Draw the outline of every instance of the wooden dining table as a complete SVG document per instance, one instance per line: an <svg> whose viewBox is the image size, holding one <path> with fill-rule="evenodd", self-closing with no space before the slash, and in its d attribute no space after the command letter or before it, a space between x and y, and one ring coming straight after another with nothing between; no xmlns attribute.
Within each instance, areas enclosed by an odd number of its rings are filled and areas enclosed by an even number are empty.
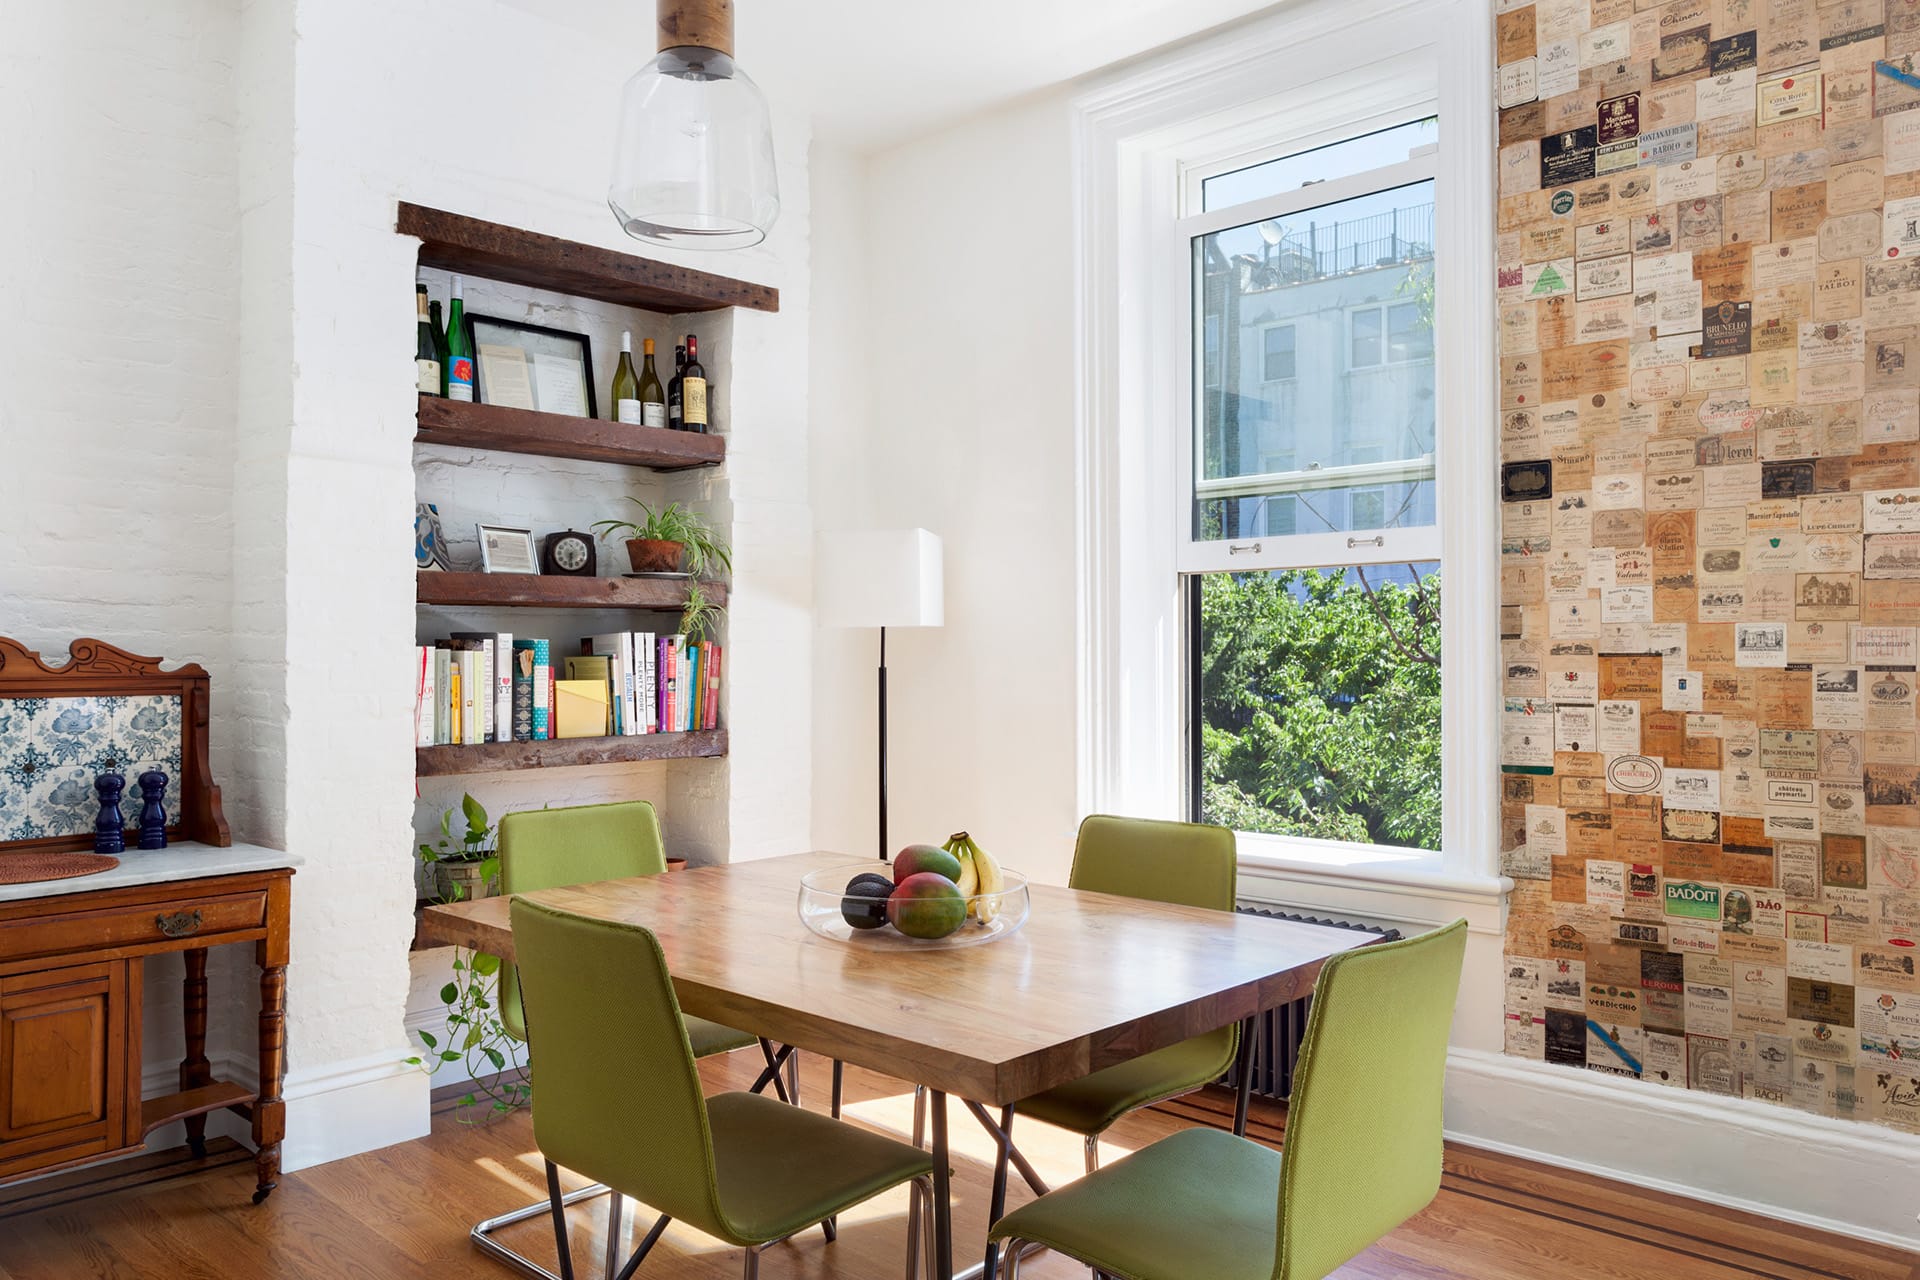
<svg viewBox="0 0 1920 1280"><path fill-rule="evenodd" d="M1257 1014L1306 996L1328 957L1375 940L1370 933L1036 884L1030 886L1031 914L1024 926L981 946L901 950L820 936L804 926L797 906L802 876L843 865L849 876L884 865L837 853L811 852L649 877L604 881L523 895L553 908L645 926L659 938L682 1010L791 1046L911 1082L928 1090L935 1180L934 1239L938 1280L953 1280L946 1097L956 1095L1009 1150L1011 1142L986 1111L1235 1022L1248 1026ZM492 898L430 907L422 914L422 938L513 958L508 899ZM1240 1125L1244 1124L1249 1034L1242 1034Z"/></svg>

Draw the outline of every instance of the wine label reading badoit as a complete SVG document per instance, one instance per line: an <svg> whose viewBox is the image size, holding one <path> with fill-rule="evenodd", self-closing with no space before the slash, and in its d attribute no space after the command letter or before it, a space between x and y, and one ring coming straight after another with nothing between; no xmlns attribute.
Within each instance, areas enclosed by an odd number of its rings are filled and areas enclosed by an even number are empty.
<svg viewBox="0 0 1920 1280"><path fill-rule="evenodd" d="M683 421L689 425L705 425L708 420L707 385L705 379L687 378L683 380L682 401L682 411Z"/></svg>
<svg viewBox="0 0 1920 1280"><path fill-rule="evenodd" d="M634 425L644 425L642 402L636 399L623 398L616 401L616 411L617 419L620 423Z"/></svg>

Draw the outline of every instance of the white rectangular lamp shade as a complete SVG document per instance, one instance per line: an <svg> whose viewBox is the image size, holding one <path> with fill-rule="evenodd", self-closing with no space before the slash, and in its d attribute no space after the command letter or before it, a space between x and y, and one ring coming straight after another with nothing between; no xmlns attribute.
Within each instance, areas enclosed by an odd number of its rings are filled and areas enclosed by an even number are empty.
<svg viewBox="0 0 1920 1280"><path fill-rule="evenodd" d="M941 539L923 528L896 530L858 530L824 531L817 535L815 565L815 606L821 626L847 628L892 627L936 627L944 624L944 601Z"/></svg>

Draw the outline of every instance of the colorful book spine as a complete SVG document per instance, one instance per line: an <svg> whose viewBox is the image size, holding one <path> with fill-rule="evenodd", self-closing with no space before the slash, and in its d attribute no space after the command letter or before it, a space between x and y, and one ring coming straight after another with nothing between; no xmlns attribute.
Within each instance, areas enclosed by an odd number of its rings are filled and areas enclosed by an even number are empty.
<svg viewBox="0 0 1920 1280"><path fill-rule="evenodd" d="M452 730L451 693L453 670L450 651L443 642L435 645L433 651L436 693L433 710L434 720L434 732L433 741L435 745L447 745L454 741Z"/></svg>
<svg viewBox="0 0 1920 1280"><path fill-rule="evenodd" d="M433 652L430 646L417 646L415 648L415 667L416 697L414 714L415 746L430 746L433 742L435 683Z"/></svg>
<svg viewBox="0 0 1920 1280"><path fill-rule="evenodd" d="M462 728L462 744L477 745L485 743L487 710L491 707L491 683L487 676L484 650L477 647L462 651L461 700Z"/></svg>
<svg viewBox="0 0 1920 1280"><path fill-rule="evenodd" d="M532 738L537 741L549 740L551 736L552 676L550 641L543 639L534 639Z"/></svg>
<svg viewBox="0 0 1920 1280"><path fill-rule="evenodd" d="M636 694L639 705L644 708L643 719L643 733L656 733L659 729L657 710L657 638L654 633L644 632L636 634L636 651L640 658L641 685Z"/></svg>
<svg viewBox="0 0 1920 1280"><path fill-rule="evenodd" d="M493 710L494 742L507 742L512 740L513 661L514 643L512 633L497 633L493 639Z"/></svg>
<svg viewBox="0 0 1920 1280"><path fill-rule="evenodd" d="M622 732L629 736L635 736L644 732L641 722L641 706L638 696L638 654L637 637L635 633L627 632L620 635L623 656L625 660L625 686L622 692L625 706L628 712L626 724Z"/></svg>
<svg viewBox="0 0 1920 1280"><path fill-rule="evenodd" d="M683 725L684 730L690 730L699 722L700 710L703 701L704 679L702 673L702 656L698 642L688 645L688 675L689 693Z"/></svg>
<svg viewBox="0 0 1920 1280"><path fill-rule="evenodd" d="M534 680L534 642L522 640L513 643L512 688L512 739L517 742L532 741L533 734Z"/></svg>
<svg viewBox="0 0 1920 1280"><path fill-rule="evenodd" d="M707 718L701 722L702 729L718 729L720 725L720 645L707 645Z"/></svg>

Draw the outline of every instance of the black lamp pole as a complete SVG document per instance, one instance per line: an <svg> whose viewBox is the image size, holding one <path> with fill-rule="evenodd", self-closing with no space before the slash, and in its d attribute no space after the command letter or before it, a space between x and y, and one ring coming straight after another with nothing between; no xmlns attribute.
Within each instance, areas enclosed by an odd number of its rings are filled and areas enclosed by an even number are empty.
<svg viewBox="0 0 1920 1280"><path fill-rule="evenodd" d="M880 627L880 639L878 677L878 837L879 841L878 856L883 862L888 860L888 774L886 629L884 625Z"/></svg>

